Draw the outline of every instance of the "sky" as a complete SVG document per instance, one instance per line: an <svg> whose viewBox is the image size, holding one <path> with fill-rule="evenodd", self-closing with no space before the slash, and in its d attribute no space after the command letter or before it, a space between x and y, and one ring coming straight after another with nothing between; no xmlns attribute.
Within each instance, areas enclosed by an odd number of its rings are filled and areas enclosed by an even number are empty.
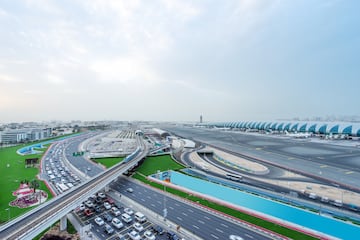
<svg viewBox="0 0 360 240"><path fill-rule="evenodd" d="M191 0L38 0L0 0L0 122L46 121L55 120L111 120L198 121L201 114L205 121L260 121L298 117L360 115L359 101L360 73L360 1L352 0Z"/></svg>

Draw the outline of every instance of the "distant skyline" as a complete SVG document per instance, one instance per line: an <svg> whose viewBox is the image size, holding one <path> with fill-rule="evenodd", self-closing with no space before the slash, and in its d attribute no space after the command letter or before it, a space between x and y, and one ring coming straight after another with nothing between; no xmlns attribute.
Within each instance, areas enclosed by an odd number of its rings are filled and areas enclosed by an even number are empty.
<svg viewBox="0 0 360 240"><path fill-rule="evenodd" d="M90 0L17 0L0 2L0 122L16 122L62 120L105 120L198 121L202 114L205 121L256 121L295 118L311 118L315 116L359 116L360 62L360 1L322 0L236 0L218 1L156 0L152 1Z"/></svg>

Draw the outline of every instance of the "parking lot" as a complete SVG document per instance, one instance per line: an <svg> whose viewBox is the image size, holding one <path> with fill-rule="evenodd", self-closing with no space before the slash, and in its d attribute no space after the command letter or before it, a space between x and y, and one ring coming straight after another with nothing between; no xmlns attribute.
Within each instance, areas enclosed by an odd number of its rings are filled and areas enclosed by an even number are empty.
<svg viewBox="0 0 360 240"><path fill-rule="evenodd" d="M107 240L124 239L136 240L143 239L152 240L179 239L175 233L169 232L161 227L152 222L150 222L146 216L141 213L136 211L109 197L103 193L99 193L92 196L77 208L73 210L79 221L81 221L84 225L91 224L91 231L97 239L109 239Z"/></svg>

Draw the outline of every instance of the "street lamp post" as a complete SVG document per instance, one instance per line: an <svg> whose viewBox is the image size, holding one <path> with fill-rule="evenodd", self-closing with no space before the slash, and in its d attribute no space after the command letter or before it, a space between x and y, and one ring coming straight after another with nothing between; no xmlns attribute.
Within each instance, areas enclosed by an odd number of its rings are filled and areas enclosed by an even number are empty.
<svg viewBox="0 0 360 240"><path fill-rule="evenodd" d="M10 221L10 214L11 216L10 212L10 208L8 208L4 210L8 211L8 221Z"/></svg>

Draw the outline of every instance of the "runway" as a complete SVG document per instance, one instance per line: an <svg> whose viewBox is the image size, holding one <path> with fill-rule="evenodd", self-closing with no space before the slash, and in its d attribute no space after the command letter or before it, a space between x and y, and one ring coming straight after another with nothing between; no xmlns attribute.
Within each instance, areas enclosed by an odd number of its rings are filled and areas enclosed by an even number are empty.
<svg viewBox="0 0 360 240"><path fill-rule="evenodd" d="M215 146L234 152L251 156L278 165L280 165L287 169L293 169L322 179L326 179L335 185L343 186L349 188L360 190L360 182L356 180L360 178L360 149L352 146L342 146L313 142L306 139L297 139L279 136L257 134L251 133L252 134L238 132L187 127L175 126L168 126L161 126L168 131L185 138L191 139Z"/></svg>

